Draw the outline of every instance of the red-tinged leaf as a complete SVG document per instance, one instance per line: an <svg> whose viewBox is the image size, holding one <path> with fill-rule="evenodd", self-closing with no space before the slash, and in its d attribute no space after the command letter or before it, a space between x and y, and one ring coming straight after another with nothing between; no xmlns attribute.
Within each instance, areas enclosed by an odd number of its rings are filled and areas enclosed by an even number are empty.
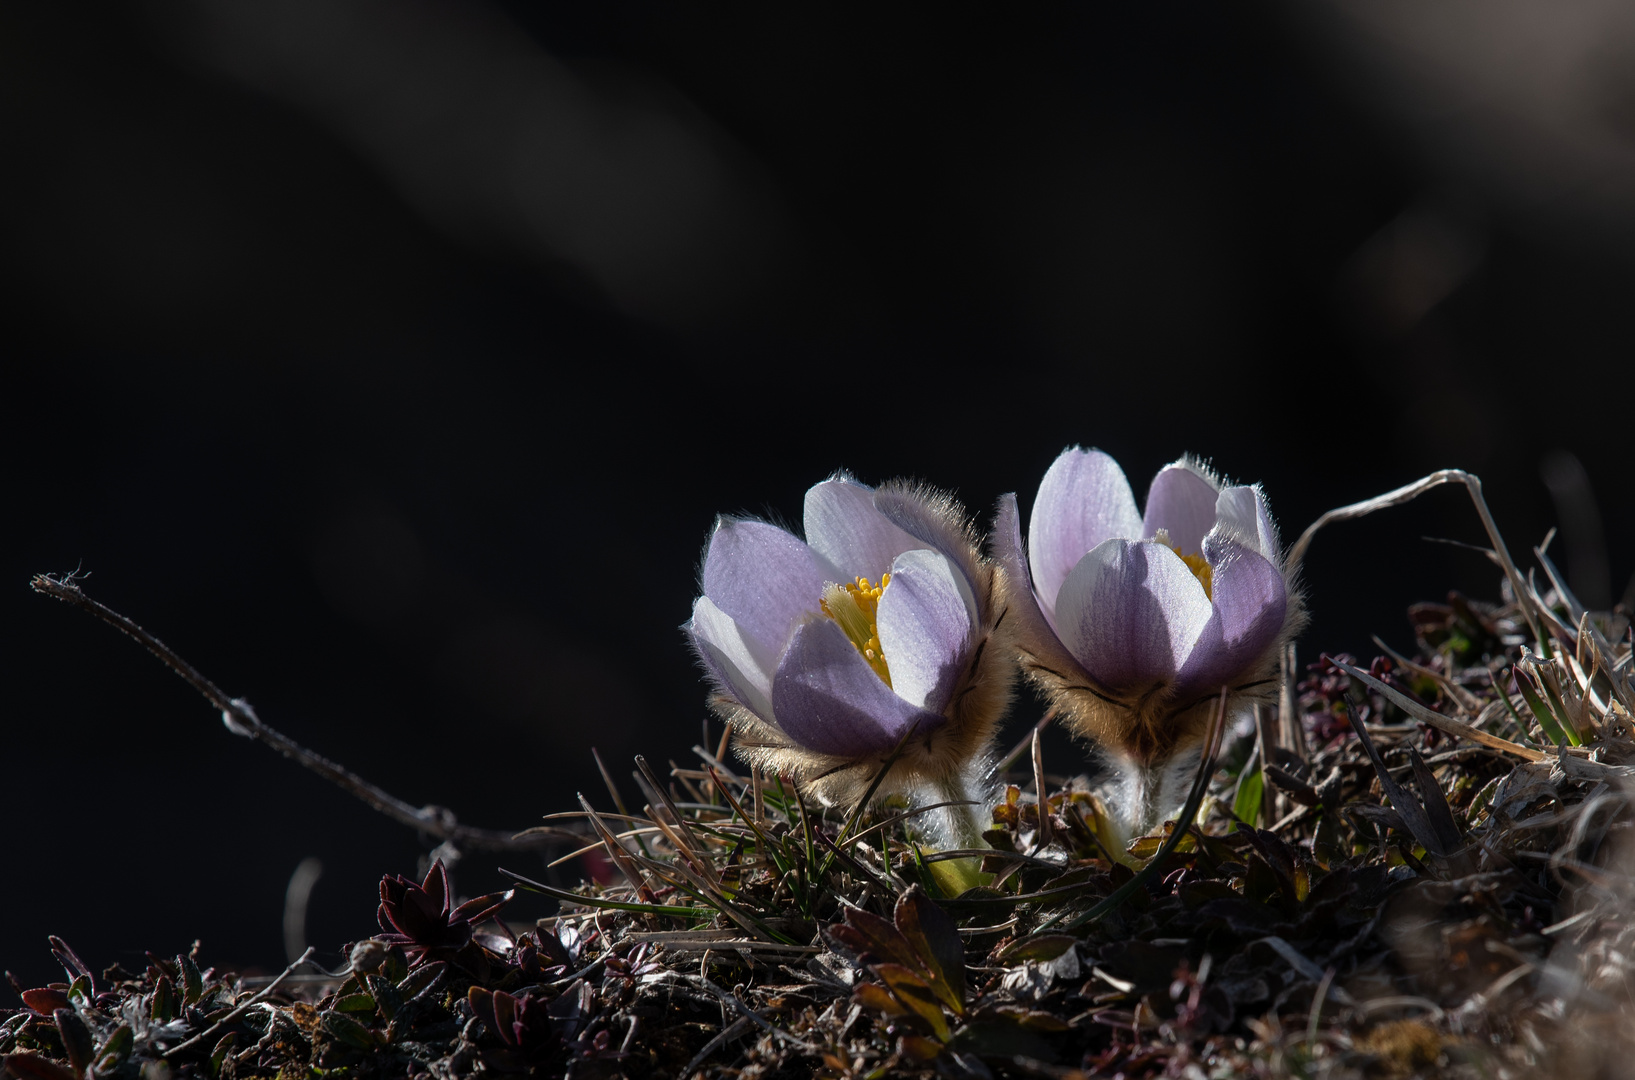
<svg viewBox="0 0 1635 1080"><path fill-rule="evenodd" d="M37 1054L26 1052L8 1054L4 1060L6 1072L20 1080L78 1080L75 1073L67 1067Z"/></svg>
<svg viewBox="0 0 1635 1080"><path fill-rule="evenodd" d="M196 1005L202 997L204 986L203 976L191 956L187 954L179 954L177 964L182 976L181 986L185 1005Z"/></svg>
<svg viewBox="0 0 1635 1080"><path fill-rule="evenodd" d="M90 970L65 941L56 935L49 935L48 940L55 957L64 968L71 980L81 977L86 979L90 988L90 996L95 996L94 977Z"/></svg>
<svg viewBox="0 0 1635 1080"><path fill-rule="evenodd" d="M172 1020L177 1014L177 1002L174 986L168 975L161 974L156 981L155 988L150 1004L150 1019L163 1023Z"/></svg>
<svg viewBox="0 0 1635 1080"><path fill-rule="evenodd" d="M449 965L443 961L434 961L416 969L405 977L399 984L398 990L406 1000L413 1000L440 987L447 973Z"/></svg>
<svg viewBox="0 0 1635 1080"><path fill-rule="evenodd" d="M1076 944L1078 939L1070 935L1060 934L1043 934L1017 940L1004 947L994 958L1001 963L1028 960L1045 962L1053 960L1064 954Z"/></svg>
<svg viewBox="0 0 1635 1080"><path fill-rule="evenodd" d="M92 1033L82 1018L71 1008L59 1008L52 1014L73 1071L78 1075L83 1075L94 1058L94 1043Z"/></svg>
<svg viewBox="0 0 1635 1080"><path fill-rule="evenodd" d="M225 1061L237 1043L239 1037L237 1032L229 1032L218 1041L212 1051L210 1059L209 1071L212 1076L219 1076Z"/></svg>
<svg viewBox="0 0 1635 1080"><path fill-rule="evenodd" d="M502 991L493 994L493 1004L496 1032L504 1042L514 1047L521 1045L517 1032L518 1001L514 996Z"/></svg>
<svg viewBox="0 0 1635 1080"><path fill-rule="evenodd" d="M898 1042L898 1053L905 1058L921 1062L931 1061L944 1051L944 1044L935 1040L915 1035L910 1034L900 1036Z"/></svg>
<svg viewBox="0 0 1635 1080"><path fill-rule="evenodd" d="M965 990L965 958L963 942L953 920L916 885L905 892L896 904L894 918L897 928L921 958L921 965L932 977L929 985L955 1014L963 1015Z"/></svg>
<svg viewBox="0 0 1635 1080"><path fill-rule="evenodd" d="M854 999L858 1004L894 1017L915 1015L913 1010L901 1002L883 985L872 983L864 983L854 989Z"/></svg>
<svg viewBox="0 0 1635 1080"><path fill-rule="evenodd" d="M874 970L897 998L930 1026L933 1034L945 1043L950 1036L950 1030L938 997L920 973L901 965L888 963L874 966Z"/></svg>
<svg viewBox="0 0 1635 1080"><path fill-rule="evenodd" d="M895 962L911 968L919 968L923 962L909 943L892 923L864 911L848 908L845 913L845 923L830 929L837 931L844 925L856 933L837 937L867 962Z"/></svg>
<svg viewBox="0 0 1635 1080"><path fill-rule="evenodd" d="M441 859L436 859L429 869L423 882L421 888L435 910L444 911L448 910L448 882L445 868Z"/></svg>
<svg viewBox="0 0 1635 1080"><path fill-rule="evenodd" d="M449 920L464 919L474 925L480 923L493 916L513 899L516 889L511 889L472 899L454 909Z"/></svg>
<svg viewBox="0 0 1635 1080"><path fill-rule="evenodd" d="M23 991L21 996L25 1004L34 1011L44 1016L51 1016L56 1009L70 1007L66 992L49 988L41 988Z"/></svg>

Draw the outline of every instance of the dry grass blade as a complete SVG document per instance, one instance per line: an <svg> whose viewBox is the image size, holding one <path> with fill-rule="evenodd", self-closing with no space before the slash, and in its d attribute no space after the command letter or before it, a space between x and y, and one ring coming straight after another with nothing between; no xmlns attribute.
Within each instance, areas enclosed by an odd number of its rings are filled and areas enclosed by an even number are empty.
<svg viewBox="0 0 1635 1080"><path fill-rule="evenodd" d="M1034 847L1035 852L1043 850L1049 847L1054 837L1048 802L1048 791L1045 780L1040 737L1041 725L1035 727L1032 736L1032 760L1038 815L1038 825Z"/></svg>
<svg viewBox="0 0 1635 1080"><path fill-rule="evenodd" d="M1402 655L1387 644L1377 635L1371 635L1371 639L1384 655L1388 656L1398 665L1432 680L1464 712L1474 717L1478 715L1482 705L1476 696L1441 673Z"/></svg>
<svg viewBox="0 0 1635 1080"><path fill-rule="evenodd" d="M1328 524L1362 517L1380 510L1404 504L1445 483L1456 482L1464 484L1493 545L1495 554L1508 579L1535 640L1544 640L1536 610L1526 599L1528 591L1493 520L1481 491L1481 480L1477 477L1460 469L1448 469L1435 472L1419 480L1384 494L1326 512L1305 530L1290 550L1286 565L1291 572L1299 567L1316 533Z"/></svg>
<svg viewBox="0 0 1635 1080"><path fill-rule="evenodd" d="M1015 764L1028 750L1039 732L1041 732L1053 721L1055 714L1054 710L1050 710L1037 722L1029 735L1025 736L990 769L987 774L990 778L1001 776Z"/></svg>
<svg viewBox="0 0 1635 1080"><path fill-rule="evenodd" d="M630 855L581 792L578 797L584 812L601 839L610 857L642 901L650 903L654 902L654 893L646 879Z"/></svg>
<svg viewBox="0 0 1635 1080"><path fill-rule="evenodd" d="M1481 730L1472 726L1434 712L1361 669L1338 660L1333 660L1335 666L1384 696L1415 719L1450 735L1469 740L1512 755L1527 761L1546 760L1550 755Z"/></svg>

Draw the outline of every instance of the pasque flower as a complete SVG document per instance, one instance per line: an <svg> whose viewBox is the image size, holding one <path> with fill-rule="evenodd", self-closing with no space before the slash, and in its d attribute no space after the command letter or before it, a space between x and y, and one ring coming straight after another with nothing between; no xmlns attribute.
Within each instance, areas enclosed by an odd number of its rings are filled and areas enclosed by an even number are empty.
<svg viewBox="0 0 1635 1080"><path fill-rule="evenodd" d="M1224 688L1235 705L1275 697L1279 647L1304 621L1300 599L1285 575L1277 533L1259 487L1224 486L1210 471L1187 458L1163 468L1151 482L1143 514L1118 463L1100 450L1064 450L1046 473L1034 503L1024 549L1015 495L1002 498L995 541L1011 587L1010 604L1023 672L1046 692L1068 725L1097 744L1115 768L1118 782L1109 800L1124 829L1144 831L1180 804L1195 768L1210 710Z"/></svg>
<svg viewBox="0 0 1635 1080"><path fill-rule="evenodd" d="M770 771L791 775L827 802L847 802L861 795L884 760L902 743L904 748L880 793L925 787L966 798L1009 697L1013 649L991 643L999 627L1000 570L982 557L962 509L948 496L898 481L874 490L843 474L809 488L804 501L804 539L765 521L720 517L704 552L701 595L685 630L715 686L714 707L735 728L739 753Z"/></svg>

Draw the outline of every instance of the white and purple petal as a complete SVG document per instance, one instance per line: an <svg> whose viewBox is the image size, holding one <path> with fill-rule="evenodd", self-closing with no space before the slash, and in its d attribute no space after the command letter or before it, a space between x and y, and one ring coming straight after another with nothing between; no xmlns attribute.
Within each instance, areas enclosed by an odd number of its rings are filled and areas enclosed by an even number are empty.
<svg viewBox="0 0 1635 1080"><path fill-rule="evenodd" d="M739 703L766 721L775 722L770 702L772 676L778 657L761 655L735 622L704 596L695 601L692 618L683 628L710 673L723 690Z"/></svg>
<svg viewBox="0 0 1635 1080"><path fill-rule="evenodd" d="M1279 538L1266 505L1264 495L1258 486L1231 486L1221 491L1216 503L1216 533L1224 539L1233 539L1266 558L1275 561L1279 553Z"/></svg>
<svg viewBox="0 0 1635 1080"><path fill-rule="evenodd" d="M1010 620L1036 662L1049 669L1065 675L1077 666L1077 662L1062 644L1051 623L1044 613L1033 584L1028 560L1021 533L1019 506L1014 492L1000 498L994 530L995 556L1012 583L1010 602L1002 617Z"/></svg>
<svg viewBox="0 0 1635 1080"><path fill-rule="evenodd" d="M817 610L826 575L810 548L787 531L766 523L722 518L711 536L703 567L703 592L719 610L732 619L751 643L757 656L774 657L781 653L796 622Z"/></svg>
<svg viewBox="0 0 1635 1080"><path fill-rule="evenodd" d="M976 603L964 576L945 555L919 548L899 555L891 566L891 581L879 600L876 618L878 637L891 674L893 691L909 704L940 713L948 704L953 686L964 666L977 617Z"/></svg>
<svg viewBox="0 0 1635 1080"><path fill-rule="evenodd" d="M1172 682L1187 661L1214 611L1200 582L1175 552L1157 543L1109 539L1085 555L1062 585L1058 603L1060 638L1082 667L1105 688L1116 691L1139 690Z"/></svg>
<svg viewBox="0 0 1635 1080"><path fill-rule="evenodd" d="M772 681L772 705L779 727L794 743L816 752L852 758L891 750L911 727L925 732L946 722L943 717L906 702L878 677L835 621L818 617L798 627Z"/></svg>
<svg viewBox="0 0 1635 1080"><path fill-rule="evenodd" d="M1205 536L1215 524L1218 489L1199 469L1183 459L1160 470L1150 485L1145 507L1141 537L1152 538L1160 528L1167 531L1171 544L1187 555L1199 554Z"/></svg>
<svg viewBox="0 0 1635 1080"><path fill-rule="evenodd" d="M1283 628L1288 606L1287 588L1282 573L1274 564L1244 544L1212 535L1205 543L1204 553L1212 568L1213 615L1179 674L1176 693L1181 696L1216 693L1225 685L1241 690L1232 684L1276 641Z"/></svg>
<svg viewBox="0 0 1635 1080"><path fill-rule="evenodd" d="M836 572L835 580L845 584L863 576L876 584L898 554L920 545L914 538L889 520L874 505L874 490L847 477L836 477L813 486L806 493L804 504L804 528L808 546Z"/></svg>
<svg viewBox="0 0 1635 1080"><path fill-rule="evenodd" d="M1117 463L1103 451L1074 448L1061 453L1043 477L1030 517L1027 544L1035 592L1045 617L1055 625L1059 593L1066 579L1086 553L1110 538L1133 538L1140 534L1141 521L1129 483Z"/></svg>

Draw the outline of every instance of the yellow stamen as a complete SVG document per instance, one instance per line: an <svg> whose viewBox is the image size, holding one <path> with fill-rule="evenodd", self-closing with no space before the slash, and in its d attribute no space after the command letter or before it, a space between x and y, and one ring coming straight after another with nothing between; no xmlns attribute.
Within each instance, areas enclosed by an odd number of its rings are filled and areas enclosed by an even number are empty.
<svg viewBox="0 0 1635 1080"><path fill-rule="evenodd" d="M1179 548L1171 547L1202 585L1207 597L1212 600L1212 569L1208 562L1200 555L1195 554L1191 555L1182 554Z"/></svg>
<svg viewBox="0 0 1635 1080"><path fill-rule="evenodd" d="M878 631L875 619L879 599L890 582L891 574L885 573L877 587L861 576L849 584L827 584L819 603L822 612L836 622L878 676L890 687L891 679L886 659L878 639Z"/></svg>
<svg viewBox="0 0 1635 1080"><path fill-rule="evenodd" d="M1160 528L1155 531L1153 540L1169 548L1177 554L1202 585L1207 597L1212 600L1212 569L1206 560L1200 554L1184 555L1179 547L1172 543L1168 529Z"/></svg>

